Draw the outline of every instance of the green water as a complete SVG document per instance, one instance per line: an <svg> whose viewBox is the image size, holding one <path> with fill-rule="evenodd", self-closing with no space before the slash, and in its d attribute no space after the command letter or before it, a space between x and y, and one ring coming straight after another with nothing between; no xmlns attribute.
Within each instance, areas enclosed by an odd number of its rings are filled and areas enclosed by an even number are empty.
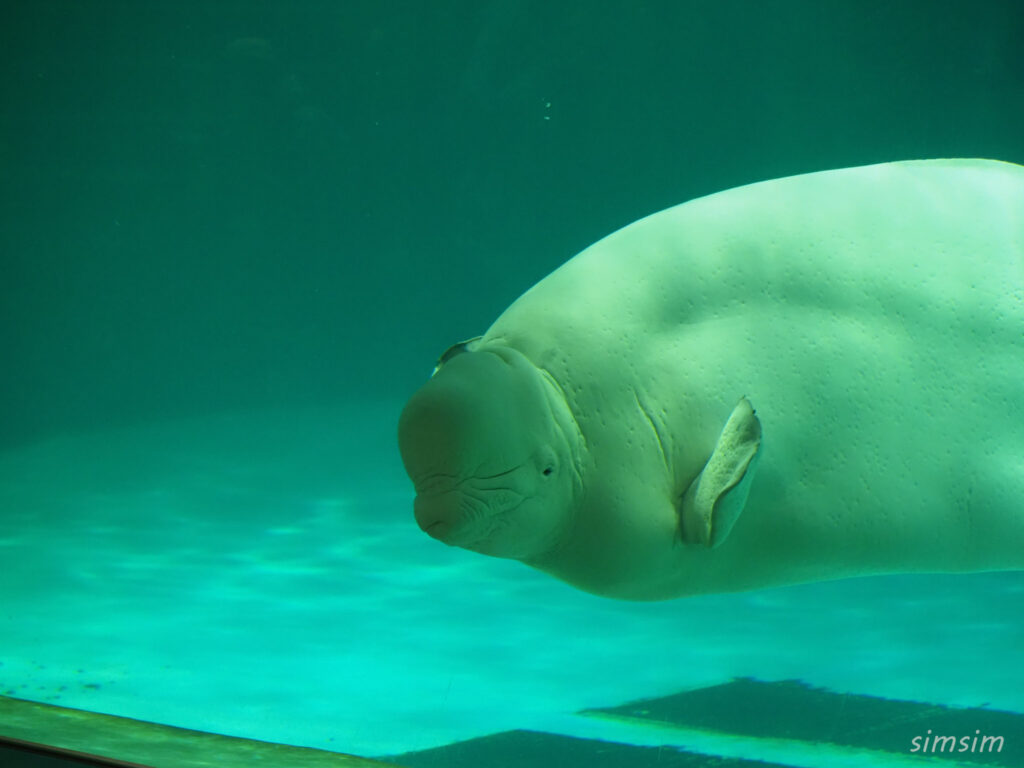
<svg viewBox="0 0 1024 768"><path fill-rule="evenodd" d="M637 744L678 743L707 752L805 765L849 765L804 743L772 746L704 732L679 735L598 722L573 713L746 677L801 680L849 693L1024 712L1024 585L1019 574L868 579L646 606L601 602L519 566L441 547L417 530L393 438L397 410L449 344L479 334L520 293L587 244L641 216L705 193L773 177L906 158L982 156L1024 163L1024 5L1017 1L503 2L140 2L20 0L0 14L0 694L250 737L379 756L520 728Z"/></svg>
<svg viewBox="0 0 1024 768"><path fill-rule="evenodd" d="M916 157L982 156L1024 162L1024 12L1016 0L897 2L870 0L615 2L346 2L15 0L0 10L0 260L2 438L7 444L52 432L249 406L325 403L373 395L404 399L443 348L480 332L524 289L589 243L631 221L701 194L794 173Z"/></svg>

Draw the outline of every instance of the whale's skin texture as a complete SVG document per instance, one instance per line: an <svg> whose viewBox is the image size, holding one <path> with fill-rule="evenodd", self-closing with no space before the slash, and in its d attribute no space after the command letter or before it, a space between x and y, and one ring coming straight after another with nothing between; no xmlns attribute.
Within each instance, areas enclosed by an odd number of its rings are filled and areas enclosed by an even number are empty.
<svg viewBox="0 0 1024 768"><path fill-rule="evenodd" d="M590 593L621 599L654 600L870 574L1024 569L1024 167L985 159L898 162L802 175L744 186L688 202L637 221L591 246L531 288L509 307L482 337L449 351L433 377L408 403L399 424L400 449L417 491L417 520L434 537L481 552L520 560ZM725 458L724 479L693 492L711 456ZM722 428L729 422L740 437L730 442Z"/></svg>

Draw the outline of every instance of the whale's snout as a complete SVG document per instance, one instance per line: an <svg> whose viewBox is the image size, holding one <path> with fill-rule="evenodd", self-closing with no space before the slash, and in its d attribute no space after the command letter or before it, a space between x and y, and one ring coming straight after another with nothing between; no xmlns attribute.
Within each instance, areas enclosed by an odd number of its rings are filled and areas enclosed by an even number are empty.
<svg viewBox="0 0 1024 768"><path fill-rule="evenodd" d="M433 538L451 545L463 544L460 540L464 535L467 526L463 524L462 516L459 512L457 494L453 493L447 493L436 495L417 495L414 502L414 514L417 524L422 530Z"/></svg>

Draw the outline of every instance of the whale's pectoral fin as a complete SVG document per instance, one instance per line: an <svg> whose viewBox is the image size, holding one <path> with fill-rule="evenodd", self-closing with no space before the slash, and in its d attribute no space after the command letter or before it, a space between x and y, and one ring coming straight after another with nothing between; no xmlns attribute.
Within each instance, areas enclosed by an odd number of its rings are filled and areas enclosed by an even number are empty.
<svg viewBox="0 0 1024 768"><path fill-rule="evenodd" d="M712 453L702 471L692 482L683 496L680 508L680 533L684 542L713 548L721 544L727 537L745 505L758 458L762 432L760 423L750 402L744 396L734 409L720 435Z"/></svg>

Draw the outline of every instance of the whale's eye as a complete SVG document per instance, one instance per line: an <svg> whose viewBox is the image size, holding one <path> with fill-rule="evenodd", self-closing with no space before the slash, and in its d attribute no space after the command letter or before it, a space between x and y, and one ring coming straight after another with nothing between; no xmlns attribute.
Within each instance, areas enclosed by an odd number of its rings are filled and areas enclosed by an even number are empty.
<svg viewBox="0 0 1024 768"><path fill-rule="evenodd" d="M559 464L558 458L554 450L549 446L544 445L534 457L534 468L540 470L542 476L547 477L552 476L555 472Z"/></svg>

